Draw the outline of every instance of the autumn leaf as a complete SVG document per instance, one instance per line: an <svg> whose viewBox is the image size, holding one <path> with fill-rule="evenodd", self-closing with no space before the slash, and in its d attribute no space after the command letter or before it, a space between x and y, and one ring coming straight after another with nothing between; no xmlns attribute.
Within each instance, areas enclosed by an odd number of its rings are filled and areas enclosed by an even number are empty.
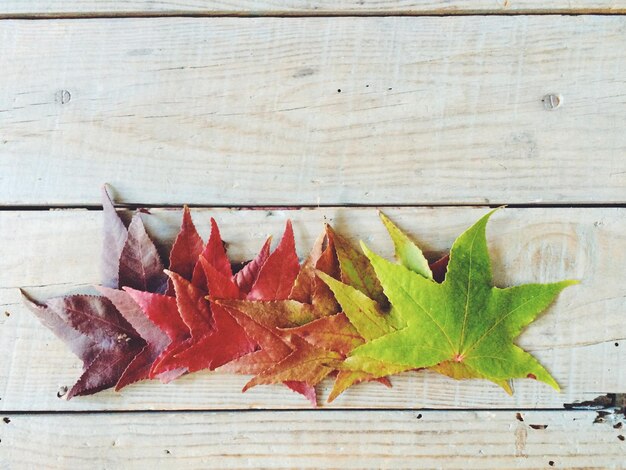
<svg viewBox="0 0 626 470"><path fill-rule="evenodd" d="M203 250L204 244L202 239L198 233L192 219L188 206L184 206L183 213L183 217L180 230L171 248L170 255L169 270L179 275L185 279L191 281L200 256ZM174 295L174 288L171 280L168 280L168 295Z"/></svg>
<svg viewBox="0 0 626 470"><path fill-rule="evenodd" d="M26 297L23 298L27 306L46 324L51 326L56 335L67 343L83 362L83 373L76 383L68 392L67 399L80 395L89 395L116 385L129 365L144 348L146 343L116 309L112 302L105 297L82 295L74 295L65 297L49 299L45 305L36 304ZM78 334L72 333L69 328L74 329Z"/></svg>
<svg viewBox="0 0 626 470"><path fill-rule="evenodd" d="M342 315L348 320L350 328L358 335L359 340L354 340L350 350L344 352L344 357L349 355L351 351L362 344L392 332L396 330L397 319L382 310L378 303L350 285L345 284L319 271L318 275L332 290L343 311ZM337 365L339 371L328 401L331 402L350 387L358 383L382 378L397 372L397 365L390 365L368 358L350 358L348 367L341 363ZM390 386L389 380L385 379L383 384ZM344 325L343 330L350 330ZM375 368L376 374L370 373Z"/></svg>
<svg viewBox="0 0 626 470"><path fill-rule="evenodd" d="M332 278L329 274L340 277L340 259L335 251L334 240L337 236L328 225L316 241L309 256L300 269L287 301L217 300L220 304L226 307L248 332L254 324L254 332L263 331L256 338L262 350L253 353L253 357L245 357L227 366L227 370L258 374L243 389L256 385L282 382L293 389L292 384L296 381L304 382L307 396L312 397L315 385L325 377L334 371L353 348L364 343L363 339L343 314L339 314L339 307L330 288L319 278L319 274ZM374 378L365 372L348 371L339 375L330 397L330 401L352 384ZM342 239L343 249L340 256L352 256L357 260L347 259L350 266L369 261L361 254L354 254L354 250ZM357 282L359 286L375 284L374 280L360 276ZM373 270L366 275L374 277Z"/></svg>
<svg viewBox="0 0 626 470"><path fill-rule="evenodd" d="M163 272L164 267L156 248L146 231L139 210L133 217L127 230L116 212L105 185L102 190L103 216L103 242L101 262L101 285L115 289L127 286L135 289L153 292L165 292L167 278Z"/></svg>
<svg viewBox="0 0 626 470"><path fill-rule="evenodd" d="M155 375L177 369L184 368L191 372L207 369L212 370L254 350L256 346L248 337L240 325L221 307L204 299L210 293L228 298L239 298L243 295L236 284L232 272L230 262L227 257L217 223L211 218L211 233L206 246L200 255L199 261L194 268L191 282L174 272L167 272L173 284L176 296L176 303L178 311L189 332L189 337L177 341L152 370Z"/></svg>
<svg viewBox="0 0 626 470"><path fill-rule="evenodd" d="M343 237L335 232L332 227L328 226L329 237L334 244L339 262L341 274L341 281L346 284L352 286L366 295L375 301L384 308L387 303L387 299L384 294L381 284L368 259L349 242Z"/></svg>
<svg viewBox="0 0 626 470"><path fill-rule="evenodd" d="M327 284L340 304L344 313L364 341L371 341L405 326L402 319L398 317L393 306L389 311L382 306L388 304L386 297L383 305L372 299L352 285L346 284L322 272L317 272L318 277ZM381 213L381 217L394 243L397 258L407 266L411 266L421 275L441 281L446 271L448 256L446 255L430 265L419 248L415 245L385 216ZM341 393L351 386L365 380L373 380L376 376L380 382L383 375L393 375L403 369L396 364L389 364L366 357L352 358L348 361L349 367L345 370L342 363L332 391L329 397L329 402L333 400ZM345 249L337 253L341 257L351 256L355 259L350 264L345 261L341 265L363 265L367 259L364 255L353 249ZM352 283L354 278L343 275L342 278ZM381 286L379 291L373 290L378 296L383 295ZM363 280L357 279L356 286L363 285ZM372 269L366 276L376 276ZM375 374L364 372L367 370L376 370ZM390 386L389 380L385 379L383 383ZM376 285L370 279L369 285ZM344 246L348 243L344 239Z"/></svg>
<svg viewBox="0 0 626 470"><path fill-rule="evenodd" d="M428 279L433 279L433 274L429 265L428 261L423 254L420 248L415 245L406 234L399 229L383 212L378 213L389 234L394 244L396 259L404 266L408 269Z"/></svg>
<svg viewBox="0 0 626 470"><path fill-rule="evenodd" d="M91 363L101 351L94 341L88 336L71 327L62 317L53 310L44 304L40 304L32 300L21 288L20 291L24 304L33 312L40 322L55 334L55 335L64 342L67 346L83 363L83 371Z"/></svg>
<svg viewBox="0 0 626 470"><path fill-rule="evenodd" d="M259 345L259 349L228 363L219 369L222 371L243 374L261 374L268 369L273 367L292 354L294 347L289 341L285 339L275 325L276 323L266 326L254 320L247 314L240 311L236 308L224 307L255 343ZM314 407L317 403L315 387L300 380L286 380L282 383L292 390L302 395L309 400ZM252 382L248 382L243 388L244 392L252 386ZM219 304L237 301L222 300L216 302ZM261 302L248 302L243 305L253 305Z"/></svg>
<svg viewBox="0 0 626 470"><path fill-rule="evenodd" d="M248 300L282 300L288 298L300 269L300 266L295 247L295 241L291 221L287 221L285 231L279 244L276 248L269 256L260 269L258 276L247 296Z"/></svg>
<svg viewBox="0 0 626 470"><path fill-rule="evenodd" d="M354 283L354 277L342 275L343 283L323 272L317 272L318 277L329 286L351 323L366 341L371 341L396 330L404 325L403 320L397 314L394 306L387 312L384 307L389 302L385 299L382 304L365 294L363 289L359 290L358 286L363 284L362 276ZM390 235L394 244L396 257L400 263L417 274L427 279L434 279L441 283L446 272L449 258L447 254L430 265L420 249L395 225L384 214L380 213L381 218ZM365 264L366 257L355 250L344 249L339 258L340 263L345 255L357 259L362 256L365 260L353 261L349 263L345 260L340 264L345 265ZM379 299L383 294L381 285L381 291L371 289ZM376 276L372 270L367 276ZM368 281L369 285L375 285L374 281Z"/></svg>
<svg viewBox="0 0 626 470"><path fill-rule="evenodd" d="M335 251L338 267L329 275L331 271L317 270L316 275L319 283L323 283L332 295L341 306L343 313L360 336L362 341L372 339L393 330L395 317L384 311L388 308L388 303L381 286L367 258L344 238L335 232L332 227L327 226L329 246L336 247ZM351 386L364 381L376 380L391 387L389 380L380 376L375 377L364 370L359 370L357 363L353 360L350 370L345 370L342 363L338 366L339 370L332 390L327 401L331 402L344 391ZM348 326L343 326L344 332L349 333ZM366 294L376 297L379 301L374 300ZM349 353L344 352L344 357Z"/></svg>
<svg viewBox="0 0 626 470"><path fill-rule="evenodd" d="M340 331L345 335L354 335L350 345L341 351L346 357L355 348L361 345L367 340L371 340L390 332L395 331L394 323L389 314L385 313L377 303L355 288L341 282L322 272L318 272L318 276L329 286L342 308L343 313L329 318L342 317L346 319L349 324L342 324L338 330L336 324L332 331ZM366 367L360 367L354 358L349 369L344 369L342 364L337 365L339 372L328 400L330 402L351 386L363 381L371 380L388 374L379 373L375 376L366 371ZM388 380L382 383L388 384Z"/></svg>
<svg viewBox="0 0 626 470"><path fill-rule="evenodd" d="M486 378L510 390L507 384L509 379L531 377L544 382L558 390L558 384L536 359L513 343L522 330L550 305L562 289L577 282L565 281L549 284L529 284L503 289L492 287L491 267L484 230L493 210L461 235L453 244L445 280L440 284L410 270L404 265L389 262L362 245L396 313L406 326L371 341L355 349L346 362L355 361L362 367L361 358L396 365L397 371L437 366L448 375L457 378ZM381 373L373 367L367 371L376 374Z"/></svg>
<svg viewBox="0 0 626 470"><path fill-rule="evenodd" d="M344 356L346 356L355 348L361 345L365 342L362 337L352 325L344 313L323 317L300 326L282 329L282 331L291 335L296 335L306 340L310 343L321 348L336 352Z"/></svg>
<svg viewBox="0 0 626 470"><path fill-rule="evenodd" d="M429 265L432 275L434 281L441 283L444 281L447 270L447 268L449 261L449 256L450 255L446 254L439 259Z"/></svg>
<svg viewBox="0 0 626 470"><path fill-rule="evenodd" d="M292 352L279 362L266 369L257 375L246 384L244 391L251 387L261 384L271 384L275 383L297 381L313 387L334 370L333 363L342 360L342 356L335 352L314 346L297 335L294 335L289 338L289 342L293 347Z"/></svg>
<svg viewBox="0 0 626 470"><path fill-rule="evenodd" d="M211 232L206 245L199 258L194 270L192 278L192 283L198 288L207 290L207 282L204 270L200 263L200 258L204 258L218 272L223 276L227 278L232 278L232 271L231 264L227 256L223 241L221 237L217 223L214 218L211 218Z"/></svg>
<svg viewBox="0 0 626 470"><path fill-rule="evenodd" d="M341 370L341 364L345 358L352 350L365 342L363 338L353 326L344 313L326 316L301 326L283 330L286 332L303 338L310 344L316 347L336 354L318 356L320 362L318 367L326 368L332 366L331 370L325 369L328 373L337 370L337 376L330 394L327 400L329 403L333 401L348 388L357 383L373 380L377 380L390 388L391 384L386 378L375 379L367 372L355 370ZM310 361L311 358L306 356L300 352L302 362Z"/></svg>
<svg viewBox="0 0 626 470"><path fill-rule="evenodd" d="M206 369L212 370L254 350L255 346L238 323L218 305L209 302L205 299L206 293L196 287L191 283L174 273L168 272L176 291L176 300L181 316L191 331L191 338L184 343L179 351L160 362L156 369L157 373L184 367L190 372Z"/></svg>
<svg viewBox="0 0 626 470"><path fill-rule="evenodd" d="M118 216L107 189L106 184L102 188L103 220L103 238L101 262L101 284L106 287L115 288L119 288L119 271L121 254L127 239L127 230L122 221Z"/></svg>
<svg viewBox="0 0 626 470"><path fill-rule="evenodd" d="M167 336L168 341L153 361L149 371L149 378L153 379L157 377L164 382L168 382L187 371L186 367L173 368L169 371L158 374L156 370L163 359L172 355L181 350L191 336L191 332L179 314L176 299L170 296L136 290L125 286L124 290L134 301L141 309L145 316Z"/></svg>
<svg viewBox="0 0 626 470"><path fill-rule="evenodd" d="M337 313L339 309L333 293L317 275L318 271L337 278L340 276L339 269L339 263L336 253L333 240L330 234L330 226L326 225L324 230L316 240L309 255L300 268L288 298L312 305L317 317L321 317Z"/></svg>
<svg viewBox="0 0 626 470"><path fill-rule="evenodd" d="M258 276L261 269L267 260L270 254L271 236L266 241L256 257L244 266L234 277L234 281L242 293L247 294L249 293Z"/></svg>
<svg viewBox="0 0 626 470"><path fill-rule="evenodd" d="M255 385L263 383L283 383L293 390L303 395L316 405L315 393L313 389L316 383L310 383L300 377L293 377L282 379L281 363L291 356L290 361L294 362L297 344L293 343L290 336L283 333L280 329L307 324L314 318L311 313L311 306L290 300L282 301L255 301L231 299L223 299L214 301L217 305L225 309L261 348L225 366L224 370L233 372L263 375L263 381L253 379L244 386L243 392ZM273 382L271 376L265 373L269 368L276 373Z"/></svg>
<svg viewBox="0 0 626 470"><path fill-rule="evenodd" d="M282 382L294 390L306 396L315 407L316 403L314 387L327 376L338 369L348 353L357 346L364 343L362 338L342 313L323 317L296 327L288 328L267 328L256 325L264 330L264 337L258 340L265 347L252 355L258 355L253 362L248 362L246 355L238 361L227 365L225 370L233 371L234 364L238 366L238 372L258 374L245 385L244 391L256 385ZM361 371L340 371L328 400L330 403L347 388L355 383L373 379L368 373ZM246 310L248 314L239 314L250 322L249 314L254 315L254 302L239 303L238 310ZM386 379L379 379L384 385L391 386ZM268 347L268 341L274 342L273 347ZM293 387L297 382L301 388ZM249 368L242 368L244 362ZM251 331L249 326L245 331ZM231 305L238 303L231 301Z"/></svg>
<svg viewBox="0 0 626 470"><path fill-rule="evenodd" d="M135 213L128 228L128 236L120 257L119 283L120 287L130 287L139 290L162 293L166 291L167 279L163 272L164 267L156 248L146 231L140 213Z"/></svg>
<svg viewBox="0 0 626 470"><path fill-rule="evenodd" d="M111 289L101 286L96 288L101 294L110 300L121 314L137 332L146 343L145 347L130 363L118 381L115 388L117 392L124 387L133 383L150 378L150 371L153 363L158 360L160 356L170 343L170 339L165 332L154 323L150 319L128 291ZM186 369L180 369L160 378L162 382L171 381L186 372ZM157 294L143 293L156 296Z"/></svg>
<svg viewBox="0 0 626 470"><path fill-rule="evenodd" d="M254 320L248 314L241 312L237 307L229 307L228 304L233 300L217 300L216 303L227 310L228 312L246 332L246 334L261 348L221 366L220 371L244 374L258 374L283 359L291 353L292 349L273 326L266 326Z"/></svg>
<svg viewBox="0 0 626 470"><path fill-rule="evenodd" d="M260 383L283 383L291 389L303 395L315 406L316 402L315 385L310 379L326 376L332 369L319 365L318 375L307 375L306 380L292 375L300 370L296 365L297 361L307 362L312 359L306 355L318 352L314 347L299 348L302 344L297 338L294 342L290 333L283 329L303 325L330 313L328 309L336 305L331 293L324 284L316 280L315 269L325 267L332 270L332 260L327 254L333 250L332 246L323 247L325 234L318 238L307 260L300 266L297 258L292 227L289 221L280 243L260 271L258 279L246 299L227 299L217 296L216 303L224 307L259 345L260 349L229 364L222 369L235 372L257 374L257 378L252 380L244 387L244 391ZM321 374L321 369L327 373Z"/></svg>
<svg viewBox="0 0 626 470"><path fill-rule="evenodd" d="M502 289L493 286L485 232L491 211L454 241L451 253L430 264L417 244L384 214L379 215L393 243L397 265L382 258L362 244L362 252L327 225L301 266L298 260L292 225L288 220L282 239L272 253L269 237L254 260L236 266L229 261L216 221L211 218L211 234L205 247L185 206L181 226L170 253L169 270L165 271L158 252L143 223L141 210L134 215L127 229L119 217L105 185L102 191L104 228L102 260L102 286L96 287L103 296L75 295L51 299L42 305L23 295L26 306L83 362L83 373L66 397L91 394L114 386L118 390L134 382L150 378L168 382L185 373L204 369L253 374L243 391L260 384L282 383L317 405L315 385L330 375L336 376L328 402L359 381L377 380L390 387L388 376L408 370L428 368L455 379L487 378L511 393L510 379L528 377L540 380L558 389L558 384L536 359L513 342L523 329L553 302L562 289L576 281L524 285Z"/></svg>

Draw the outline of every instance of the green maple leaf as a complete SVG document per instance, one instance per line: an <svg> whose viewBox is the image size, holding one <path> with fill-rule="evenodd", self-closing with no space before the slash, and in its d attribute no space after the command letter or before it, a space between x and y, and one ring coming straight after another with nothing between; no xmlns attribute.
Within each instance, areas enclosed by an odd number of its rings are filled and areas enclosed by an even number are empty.
<svg viewBox="0 0 626 470"><path fill-rule="evenodd" d="M345 363L376 376L418 368L432 368L453 378L483 378L493 381L510 393L509 379L529 377L542 381L559 390L557 382L534 357L512 342L522 330L550 305L563 288L578 282L571 280L547 284L528 284L504 289L493 287L485 230L492 211L461 235L455 242L451 250L447 274L443 283L439 284L430 279L418 252L409 245L410 241L387 219L382 216L396 247L396 255L403 264L394 264L375 254L362 243L363 250L369 259L392 306L392 310L404 326L382 335L355 349Z"/></svg>

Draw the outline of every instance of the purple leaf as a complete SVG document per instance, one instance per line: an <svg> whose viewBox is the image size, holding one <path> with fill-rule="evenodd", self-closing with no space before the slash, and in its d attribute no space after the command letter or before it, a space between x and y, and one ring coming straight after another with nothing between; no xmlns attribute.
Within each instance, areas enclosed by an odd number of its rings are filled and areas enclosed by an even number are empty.
<svg viewBox="0 0 626 470"><path fill-rule="evenodd" d="M146 231L140 215L135 213L128 229L128 236L120 258L119 283L120 287L130 287L139 290L157 293L164 293L167 283L167 276L163 273L164 268L156 248Z"/></svg>
<svg viewBox="0 0 626 470"><path fill-rule="evenodd" d="M127 237L127 230L117 214L112 201L107 191L106 184L102 189L103 219L103 240L101 260L101 284L107 287L115 288L119 288L119 271L120 259Z"/></svg>

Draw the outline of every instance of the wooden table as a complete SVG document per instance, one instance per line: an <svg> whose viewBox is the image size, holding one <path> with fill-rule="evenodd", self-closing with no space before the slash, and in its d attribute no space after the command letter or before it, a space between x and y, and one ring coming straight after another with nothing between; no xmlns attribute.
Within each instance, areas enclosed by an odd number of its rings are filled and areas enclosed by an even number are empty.
<svg viewBox="0 0 626 470"><path fill-rule="evenodd" d="M0 405L0 468L369 467L549 468L625 466L624 415L626 380L626 22L626 1L427 0L241 0L129 0L4 0L0 5ZM304 400L280 386L265 386L240 394L247 377L210 373L192 374L166 386L145 382L125 389L67 401L58 397L80 374L80 363L20 302L18 286L40 299L88 289L98 282L101 217L98 188L108 181L117 200L128 207L149 206L148 230L167 246L178 228L183 203L191 204L198 227L206 238L211 215L217 217L234 259L247 260L269 233L278 236L286 218L293 219L301 255L305 255L325 218L350 237L366 236L369 244L390 257L392 250L374 209L380 206L433 255L447 250L456 236L490 206L507 205L490 223L489 238L498 286L576 278L583 284L567 291L518 341L544 363L564 388L560 394L533 380L516 381L512 398L485 381L455 382L432 373L409 373L394 377L392 391L372 382L354 387L332 404L312 411ZM319 388L320 402L329 394L330 381Z"/></svg>

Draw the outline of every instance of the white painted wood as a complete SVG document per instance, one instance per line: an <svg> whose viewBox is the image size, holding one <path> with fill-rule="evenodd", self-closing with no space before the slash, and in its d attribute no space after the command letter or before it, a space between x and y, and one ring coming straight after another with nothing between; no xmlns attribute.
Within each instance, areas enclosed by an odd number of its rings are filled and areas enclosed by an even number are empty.
<svg viewBox="0 0 626 470"><path fill-rule="evenodd" d="M557 209L504 209L494 216L488 230L496 285L504 286L530 282L548 282L568 278L582 279L581 285L567 289L545 315L527 329L518 343L535 354L563 386L562 394L531 380L515 381L515 394L512 398L496 387L480 381L456 382L433 374L415 373L393 377L394 388L390 391L375 383L356 386L332 405L336 407L383 407L561 408L563 403L591 399L608 392L626 392L626 378L623 365L626 360L626 297L622 280L626 257L626 209ZM39 298L76 292L98 282L98 262L100 251L100 211L65 210L48 212L30 211L0 211L0 240L3 267L0 278L0 410L63 410L227 409L308 407L307 402L281 386L258 387L244 394L239 393L247 377L215 374L193 374L167 386L156 383L141 383L117 393L108 392L67 402L56 397L58 387L71 385L80 374L80 365L70 352L20 304L18 286ZM356 241L359 236L385 256L392 256L392 247L374 209L328 208L292 211L197 209L191 212L200 231L208 237L210 216L216 217L234 260L250 259L269 233L278 239L288 216L294 221L300 255L304 257L325 220ZM447 251L458 234L486 212L481 208L389 208L384 211L419 242L429 254ZM144 217L151 233L160 240L172 240L180 222L180 210L152 210L153 215ZM320 400L324 402L332 384L327 380L320 389Z"/></svg>
<svg viewBox="0 0 626 470"><path fill-rule="evenodd" d="M470 13L493 14L524 13L619 13L626 11L626 3L622 0L585 0L581 1L555 0L540 2L533 0L447 0L443 1L421 0L293 0L286 1L274 0L162 0L158 1L148 0L107 0L4 0L0 6L0 15L47 15L132 14L271 14L279 15L300 14L446 14Z"/></svg>
<svg viewBox="0 0 626 470"><path fill-rule="evenodd" d="M479 468L507 469L568 468L622 468L626 442L619 439L625 430L612 427L624 420L613 414L605 423L593 424L596 412L523 412L518 415L513 411L452 412L448 411L389 411L293 412L270 412L133 413L109 414L8 415L10 423L0 423L0 467L9 469L28 468L189 468Z"/></svg>
<svg viewBox="0 0 626 470"><path fill-rule="evenodd" d="M188 18L15 21L0 21L0 120L0 205L97 205L97 187L106 181L119 188L125 202L158 204L253 205L503 203L626 202L626 33L625 16L517 16L513 17L265 18ZM560 95L560 107L548 111L541 99L550 94Z"/></svg>

